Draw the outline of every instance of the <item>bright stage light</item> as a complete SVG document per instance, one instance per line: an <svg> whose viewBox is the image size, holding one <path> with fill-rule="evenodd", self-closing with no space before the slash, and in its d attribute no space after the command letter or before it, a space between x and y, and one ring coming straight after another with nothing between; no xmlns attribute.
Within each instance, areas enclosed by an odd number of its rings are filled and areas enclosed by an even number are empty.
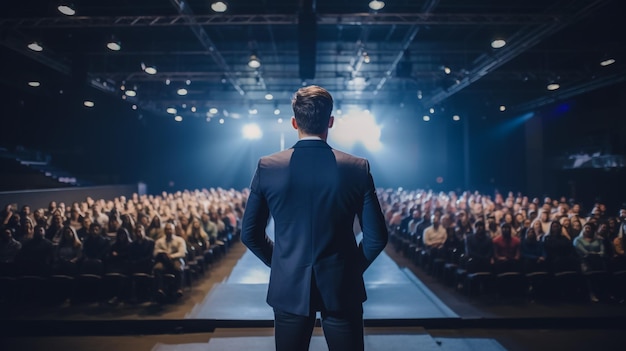
<svg viewBox="0 0 626 351"><path fill-rule="evenodd" d="M333 142L345 148L352 148L355 144L360 143L370 151L377 151L382 148L382 144L380 140L381 134L381 127L376 124L376 120L372 114L361 111L351 111L342 116L340 119L336 119L333 127L329 134L329 138Z"/></svg>
<svg viewBox="0 0 626 351"><path fill-rule="evenodd" d="M260 128L257 124L253 123L251 123L245 125L242 130L243 136L246 139L251 139L249 140L258 139L262 137L262 132Z"/></svg>

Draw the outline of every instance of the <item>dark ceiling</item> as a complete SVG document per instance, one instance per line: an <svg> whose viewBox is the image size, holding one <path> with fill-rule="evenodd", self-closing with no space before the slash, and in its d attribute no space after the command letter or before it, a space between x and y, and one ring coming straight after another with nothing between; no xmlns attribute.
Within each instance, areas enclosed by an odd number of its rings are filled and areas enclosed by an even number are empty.
<svg viewBox="0 0 626 351"><path fill-rule="evenodd" d="M231 117L247 115L250 108L257 108L260 116L270 117L276 104L285 110L293 92L302 84L317 84L329 89L339 104L404 104L417 110L441 107L458 110L471 108L484 113L506 105L511 110L523 110L622 82L626 77L626 43L623 1L583 0L554 1L540 0L513 1L491 0L387 0L383 10L372 12L368 7L368 0L301 0L229 1L226 13L214 13L209 0L76 0L76 16L66 16L58 12L56 1L32 0L5 4L0 20L0 52L4 58L1 81L4 85L53 94L69 91L87 99L94 88L121 98L125 95L121 88L137 88L136 97L125 97L130 105L165 116L167 107L174 107L184 116L204 118L212 106ZM121 41L122 49L118 52L107 49L105 43L113 34ZM506 38L507 46L494 50L490 44L495 37ZM247 65L252 52L260 58L261 66L256 70ZM141 63L157 66L158 73L150 75L141 70ZM42 44L44 51L36 52L26 47L33 40ZM546 87L550 81L559 82L560 90L548 91ZM604 67L599 62L614 57L615 64ZM180 86L189 89L186 97L176 94ZM26 84L38 80L42 85L33 89ZM266 93L273 94L274 100L265 100Z"/></svg>

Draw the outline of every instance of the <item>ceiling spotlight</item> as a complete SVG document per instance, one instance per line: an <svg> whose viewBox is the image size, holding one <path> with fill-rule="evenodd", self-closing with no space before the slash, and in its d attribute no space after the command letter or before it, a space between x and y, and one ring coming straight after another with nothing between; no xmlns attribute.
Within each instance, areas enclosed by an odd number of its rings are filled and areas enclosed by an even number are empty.
<svg viewBox="0 0 626 351"><path fill-rule="evenodd" d="M435 113L435 109L431 107L429 110L430 113L433 114Z"/></svg>
<svg viewBox="0 0 626 351"><path fill-rule="evenodd" d="M58 11L63 14L68 16L72 16L76 14L76 13L75 9L73 5L69 3L61 2L57 7Z"/></svg>
<svg viewBox="0 0 626 351"><path fill-rule="evenodd" d="M423 118L424 121L426 122L430 121L430 116L426 115L424 115Z"/></svg>
<svg viewBox="0 0 626 351"><path fill-rule="evenodd" d="M177 94L181 96L184 96L188 94L188 93L187 89L183 88L181 88L177 90Z"/></svg>
<svg viewBox="0 0 626 351"><path fill-rule="evenodd" d="M218 113L218 109L214 107L213 107L209 109L209 113L210 113L214 115Z"/></svg>
<svg viewBox="0 0 626 351"><path fill-rule="evenodd" d="M137 95L136 91L132 89L129 89L125 91L125 95L131 97L133 97Z"/></svg>
<svg viewBox="0 0 626 351"><path fill-rule="evenodd" d="M221 1L216 1L218 2L213 2L211 5L211 9L216 12L221 13L226 11L227 9L227 5L226 3Z"/></svg>
<svg viewBox="0 0 626 351"><path fill-rule="evenodd" d="M185 84L189 86L191 84L191 80L187 79L185 83L187 83Z"/></svg>
<svg viewBox="0 0 626 351"><path fill-rule="evenodd" d="M491 47L495 49L498 49L503 47L506 45L506 41L503 39L494 39L491 43Z"/></svg>
<svg viewBox="0 0 626 351"><path fill-rule="evenodd" d="M171 107L170 107L166 109L166 112L170 114L176 114L177 112L177 110L175 108Z"/></svg>
<svg viewBox="0 0 626 351"><path fill-rule="evenodd" d="M445 74L449 75L451 72L451 68L447 66L444 66L443 69Z"/></svg>
<svg viewBox="0 0 626 351"><path fill-rule="evenodd" d="M279 115L281 112L279 108L275 108L274 113L274 115Z"/></svg>
<svg viewBox="0 0 626 351"><path fill-rule="evenodd" d="M170 85L171 81L169 78L165 80L165 84L168 85Z"/></svg>
<svg viewBox="0 0 626 351"><path fill-rule="evenodd" d="M94 102L89 100L85 100L83 104L84 104L85 107L91 108L95 106L95 103Z"/></svg>
<svg viewBox="0 0 626 351"><path fill-rule="evenodd" d="M612 58L608 58L600 62L600 65L604 67L608 66L616 62L616 60Z"/></svg>
<svg viewBox="0 0 626 351"><path fill-rule="evenodd" d="M118 39L113 36L112 36L110 40L108 41L106 45L109 50L116 51L120 51L121 49L121 43Z"/></svg>
<svg viewBox="0 0 626 351"><path fill-rule="evenodd" d="M38 87L42 84L38 81L29 81L27 84L32 87Z"/></svg>
<svg viewBox="0 0 626 351"><path fill-rule="evenodd" d="M283 119L282 118L278 118L277 121L278 124L282 124L283 123Z"/></svg>
<svg viewBox="0 0 626 351"><path fill-rule="evenodd" d="M184 103L180 106L184 109L188 106L186 105L188 104Z"/></svg>
<svg viewBox="0 0 626 351"><path fill-rule="evenodd" d="M460 120L460 116L458 115L454 115L453 118L454 121L459 121Z"/></svg>
<svg viewBox="0 0 626 351"><path fill-rule="evenodd" d="M37 42L36 41L31 43L26 46L33 51L39 52L43 51L43 47Z"/></svg>
<svg viewBox="0 0 626 351"><path fill-rule="evenodd" d="M146 64L142 62L141 65L142 70L146 73L152 75L156 74L157 72L157 70L155 66L151 66L147 65Z"/></svg>
<svg viewBox="0 0 626 351"><path fill-rule="evenodd" d="M258 114L258 109L254 108L250 108L249 110L249 114L254 115Z"/></svg>
<svg viewBox="0 0 626 351"><path fill-rule="evenodd" d="M503 112L506 110L506 106L505 105L501 105L499 108L500 111Z"/></svg>
<svg viewBox="0 0 626 351"><path fill-rule="evenodd" d="M225 122L226 121L222 118L220 118L219 121L220 124L224 124Z"/></svg>
<svg viewBox="0 0 626 351"><path fill-rule="evenodd" d="M194 114L197 110L195 106L192 106L191 108L191 112L194 112Z"/></svg>
<svg viewBox="0 0 626 351"><path fill-rule="evenodd" d="M267 93L265 96L265 99L269 101L269 100L273 100L274 97L273 96L271 93Z"/></svg>
<svg viewBox="0 0 626 351"><path fill-rule="evenodd" d="M261 63L258 57L254 54L252 54L249 59L248 66L255 69L260 67L261 65Z"/></svg>
<svg viewBox="0 0 626 351"><path fill-rule="evenodd" d="M177 122L181 122L183 119L183 117L179 115L178 115L174 117L174 120Z"/></svg>
<svg viewBox="0 0 626 351"><path fill-rule="evenodd" d="M137 110L137 105L133 104L131 108L134 110Z"/></svg>
<svg viewBox="0 0 626 351"><path fill-rule="evenodd" d="M548 84L547 86L547 90L552 91L556 90L560 88L560 84L556 83L553 82L553 83Z"/></svg>
<svg viewBox="0 0 626 351"><path fill-rule="evenodd" d="M385 3L384 1L372 0L374 1L370 1L369 4L370 9L374 10L375 11L380 10L385 7Z"/></svg>
<svg viewBox="0 0 626 351"><path fill-rule="evenodd" d="M417 93L417 98L421 100L423 97L422 91L420 90L418 90Z"/></svg>
<svg viewBox="0 0 626 351"><path fill-rule="evenodd" d="M367 64L369 64L371 61L370 56L366 53L368 52L364 52L363 55L363 62Z"/></svg>

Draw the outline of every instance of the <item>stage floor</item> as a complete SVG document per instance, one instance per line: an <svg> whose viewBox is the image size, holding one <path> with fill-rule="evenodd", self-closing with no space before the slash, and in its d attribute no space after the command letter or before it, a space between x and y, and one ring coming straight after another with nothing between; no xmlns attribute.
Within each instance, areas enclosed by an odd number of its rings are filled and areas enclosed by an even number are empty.
<svg viewBox="0 0 626 351"><path fill-rule="evenodd" d="M383 251L380 256L373 262L364 275L368 299L364 304L364 320L382 320L440 318L455 318L459 317L430 291L410 270L400 267ZM267 289L269 278L270 269L248 250L236 264L231 273L222 283L215 285L202 302L196 305L186 318L225 320L258 320L269 321L273 320L273 312L266 302Z"/></svg>

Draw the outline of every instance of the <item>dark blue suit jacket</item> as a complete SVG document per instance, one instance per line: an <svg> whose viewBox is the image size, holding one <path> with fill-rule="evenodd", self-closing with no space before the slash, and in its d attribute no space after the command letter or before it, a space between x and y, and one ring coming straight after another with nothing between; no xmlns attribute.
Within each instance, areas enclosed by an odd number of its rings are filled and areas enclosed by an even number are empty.
<svg viewBox="0 0 626 351"><path fill-rule="evenodd" d="M365 270L385 247L388 235L367 160L335 150L322 140L301 140L292 148L260 159L252 184L242 224L242 242L271 269L267 301L269 305L279 310L300 315L309 315L311 310L321 308L312 304L312 292L320 299L325 309L331 311L342 311L359 309L366 296L362 274ZM361 244L357 245L353 228L355 216L360 220L363 236ZM274 242L266 235L265 230L270 214L274 218L275 234Z"/></svg>

